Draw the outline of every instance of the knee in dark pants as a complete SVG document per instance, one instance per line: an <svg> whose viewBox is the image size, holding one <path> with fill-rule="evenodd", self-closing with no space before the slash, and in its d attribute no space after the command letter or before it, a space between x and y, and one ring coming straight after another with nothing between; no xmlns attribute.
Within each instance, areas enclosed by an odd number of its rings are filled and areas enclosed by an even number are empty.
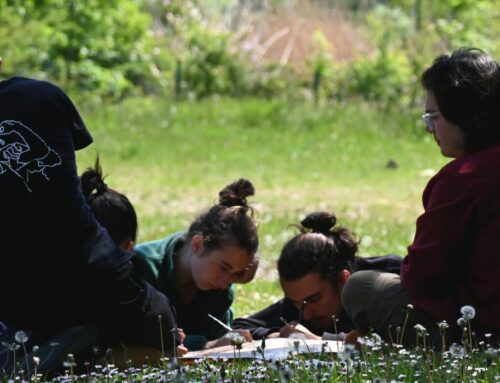
<svg viewBox="0 0 500 383"><path fill-rule="evenodd" d="M369 332L368 314L367 314L370 295L375 278L376 280L377 273L373 271L358 271L351 275L344 286L341 293L341 300L346 312L359 330L363 333Z"/></svg>

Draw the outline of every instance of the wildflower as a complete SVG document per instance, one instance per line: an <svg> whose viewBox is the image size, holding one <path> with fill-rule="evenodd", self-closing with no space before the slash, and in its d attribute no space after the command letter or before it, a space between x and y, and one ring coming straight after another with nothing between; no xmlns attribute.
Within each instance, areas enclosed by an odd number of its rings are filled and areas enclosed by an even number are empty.
<svg viewBox="0 0 500 383"><path fill-rule="evenodd" d="M231 344L231 345L239 347L246 341L246 338L236 332L230 332L226 334L225 337L230 340Z"/></svg>
<svg viewBox="0 0 500 383"><path fill-rule="evenodd" d="M468 321L472 320L475 317L476 313L475 308L469 305L464 305L460 310L461 313L464 319Z"/></svg>
<svg viewBox="0 0 500 383"><path fill-rule="evenodd" d="M357 352L355 346L351 344L345 344L340 350L338 356L339 354L340 359L344 361L351 360L353 359Z"/></svg>
<svg viewBox="0 0 500 383"><path fill-rule="evenodd" d="M416 324L414 327L414 328L418 335L422 336L425 335L426 331L426 328L420 324Z"/></svg>
<svg viewBox="0 0 500 383"><path fill-rule="evenodd" d="M28 337L26 333L23 331L17 331L15 334L15 339L17 343L23 344L27 342L28 341Z"/></svg>
<svg viewBox="0 0 500 383"><path fill-rule="evenodd" d="M170 359L168 364L167 364L170 369L176 369L180 366L179 361L177 357L174 357ZM165 359L167 359L166 357Z"/></svg>
<svg viewBox="0 0 500 383"><path fill-rule="evenodd" d="M372 333L364 337L362 337L358 339L358 343L364 345L373 350L380 350L382 345L382 340L380 336L376 333Z"/></svg>
<svg viewBox="0 0 500 383"><path fill-rule="evenodd" d="M40 363L40 358L35 356L34 358L33 356L33 361L36 366L38 366Z"/></svg>
<svg viewBox="0 0 500 383"><path fill-rule="evenodd" d="M449 351L452 356L460 358L464 356L464 348L458 344L454 343L450 346L450 347Z"/></svg>
<svg viewBox="0 0 500 383"><path fill-rule="evenodd" d="M449 327L448 323L447 322L443 320L444 321L438 322L438 326L439 330L441 333L445 333Z"/></svg>
<svg viewBox="0 0 500 383"><path fill-rule="evenodd" d="M63 366L67 368L71 368L76 366L76 361L75 363L74 355L72 354L68 354L66 359L63 363Z"/></svg>
<svg viewBox="0 0 500 383"><path fill-rule="evenodd" d="M485 350L485 352L484 353L486 357L486 358L494 360L493 359L498 355L498 351L496 349L489 347Z"/></svg>
<svg viewBox="0 0 500 383"><path fill-rule="evenodd" d="M407 310L410 311L414 309L414 306L412 304L408 304L407 306Z"/></svg>
<svg viewBox="0 0 500 383"><path fill-rule="evenodd" d="M465 318L464 317L460 317L457 321L457 325L462 328L466 326L467 324L467 322Z"/></svg>

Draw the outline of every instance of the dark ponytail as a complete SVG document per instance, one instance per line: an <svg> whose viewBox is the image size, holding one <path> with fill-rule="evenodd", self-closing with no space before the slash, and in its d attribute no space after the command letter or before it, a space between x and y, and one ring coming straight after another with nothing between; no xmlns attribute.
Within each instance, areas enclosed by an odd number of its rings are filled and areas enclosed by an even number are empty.
<svg viewBox="0 0 500 383"><path fill-rule="evenodd" d="M115 242L119 245L130 240L135 242L137 235L137 216L134 208L126 196L108 187L104 179L98 155L95 164L93 168L88 168L81 176L81 184L83 193L95 217L100 224L105 227Z"/></svg>
<svg viewBox="0 0 500 383"><path fill-rule="evenodd" d="M240 179L228 185L219 192L219 203L195 219L191 225L188 232L189 237L196 235L202 235L204 240L204 246L207 250L218 249L231 245L240 247L253 256L257 252L258 244L257 226L254 217L254 213L253 208L248 205L246 198L255 194L255 190L251 182L246 179Z"/></svg>
<svg viewBox="0 0 500 383"><path fill-rule="evenodd" d="M285 244L278 261L278 270L281 278L288 281L292 281L300 278L311 272L318 272L322 279L327 279L336 287L339 273L343 270L353 271L354 264L359 242L355 238L351 231L342 227L335 227L337 220L336 215L326 212L315 212L310 214L302 220L300 225L295 225L301 232Z"/></svg>

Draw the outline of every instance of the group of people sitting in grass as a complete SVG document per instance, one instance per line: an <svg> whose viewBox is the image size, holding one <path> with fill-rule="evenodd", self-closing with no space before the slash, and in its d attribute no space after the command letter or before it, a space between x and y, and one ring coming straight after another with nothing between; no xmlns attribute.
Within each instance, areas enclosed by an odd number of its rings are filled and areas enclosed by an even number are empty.
<svg viewBox="0 0 500 383"><path fill-rule="evenodd" d="M460 49L449 55L439 55L420 78L426 94L424 121L426 130L433 135L443 155L452 158L428 183L423 194L424 213L417 220L415 237L404 258L394 255L367 258L357 257L358 242L349 229L337 226L333 212L312 212L297 225L298 233L284 244L277 265L284 298L263 310L243 318L232 319L233 283L251 283L258 265L258 232L253 210L246 199L255 193L251 181L240 179L220 190L218 202L194 219L189 228L159 240L136 245L137 216L129 199L105 184L99 163L77 178L75 152L93 141L73 104L60 89L48 83L15 77L0 83L0 167L2 216L0 250L0 368L10 372L14 358L30 367L34 355L39 357L39 372L54 369L69 352L83 358L95 358L93 345L126 349L126 357L141 362L147 353L151 358L229 344L225 328L208 314L228 325L247 340L288 336L298 333L308 339L339 339L355 343L359 336L374 331L387 341L399 341L409 346L418 340L412 326L422 324L432 343L446 325L448 342L460 340L464 322L457 322L461 306L471 306L466 316L476 339L498 344L500 338L500 248L497 239L500 229L500 66L488 55L478 49ZM16 348L19 342L37 349Z"/></svg>

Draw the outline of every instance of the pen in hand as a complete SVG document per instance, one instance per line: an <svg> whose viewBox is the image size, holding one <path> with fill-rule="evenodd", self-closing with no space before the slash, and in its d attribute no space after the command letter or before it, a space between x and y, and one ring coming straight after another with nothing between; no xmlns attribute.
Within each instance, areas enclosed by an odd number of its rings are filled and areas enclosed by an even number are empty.
<svg viewBox="0 0 500 383"><path fill-rule="evenodd" d="M210 319L211 319L220 325L228 331L233 331L233 329L226 324L221 321L212 315L211 314L207 314Z"/></svg>
<svg viewBox="0 0 500 383"><path fill-rule="evenodd" d="M285 324L285 325L289 327L294 327L283 318L285 317L280 317L280 321Z"/></svg>

